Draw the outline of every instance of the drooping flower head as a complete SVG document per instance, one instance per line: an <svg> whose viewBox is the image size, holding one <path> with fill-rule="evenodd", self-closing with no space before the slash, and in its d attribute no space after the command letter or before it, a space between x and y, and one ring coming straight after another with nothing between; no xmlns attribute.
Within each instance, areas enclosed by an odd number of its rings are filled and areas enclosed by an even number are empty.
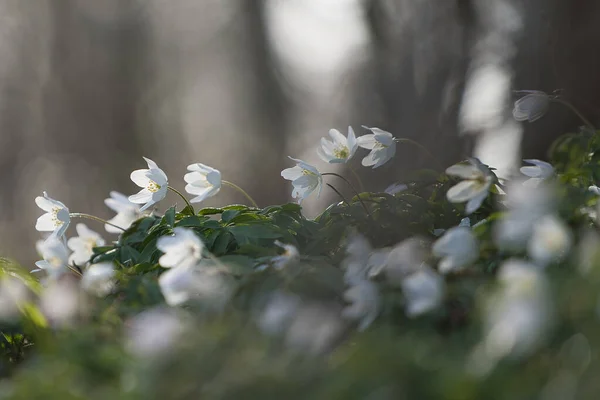
<svg viewBox="0 0 600 400"><path fill-rule="evenodd" d="M149 169L141 169L133 171L130 176L131 180L142 189L136 194L129 196L129 201L138 204L144 204L139 211L143 211L165 198L168 190L168 179L165 173L159 168L155 162L145 157L143 158L147 163Z"/></svg>
<svg viewBox="0 0 600 400"><path fill-rule="evenodd" d="M554 169L552 165L546 162L540 160L534 159L526 159L525 162L531 164L530 166L525 166L520 168L520 172L530 178L523 183L526 185L531 185L536 186L543 181L553 176L554 174Z"/></svg>
<svg viewBox="0 0 600 400"><path fill-rule="evenodd" d="M447 193L447 199L453 203L458 203L467 202L465 211L467 215L472 213L478 209L488 195L489 190L495 179L491 171L476 158L468 158L469 164L460 163L452 166L446 169L446 174L463 178L464 180L450 188Z"/></svg>
<svg viewBox="0 0 600 400"><path fill-rule="evenodd" d="M298 199L299 203L317 189L317 196L320 196L323 183L323 179L321 173L313 166L303 161L289 157L292 160L298 164L294 167L285 169L281 172L281 176L285 179L291 181L294 188L292 192L292 197Z"/></svg>
<svg viewBox="0 0 600 400"><path fill-rule="evenodd" d="M159 238L157 242L157 248L165 254L159 258L159 263L162 267L167 268L183 267L184 268L196 265L202 257L202 252L204 245L200 239L191 229L179 227L175 227L173 236L164 236Z"/></svg>
<svg viewBox="0 0 600 400"><path fill-rule="evenodd" d="M324 161L330 163L347 163L354 155L358 147L358 144L353 130L351 126L348 127L348 136L344 137L338 130L332 129L328 132L332 140L321 138L321 145L317 150L319 157Z"/></svg>
<svg viewBox="0 0 600 400"><path fill-rule="evenodd" d="M540 91L519 91L527 94L523 97L519 99L514 103L513 116L517 121L526 121L533 122L543 117L548 110L552 98L544 92Z"/></svg>
<svg viewBox="0 0 600 400"><path fill-rule="evenodd" d="M39 268L35 271L44 270L51 278L58 277L68 270L69 254L68 250L63 241L51 235L47 240L42 242L40 241L37 247L43 259L34 264Z"/></svg>
<svg viewBox="0 0 600 400"><path fill-rule="evenodd" d="M375 127L372 128L364 126L362 127L369 130L373 133L361 136L357 140L358 145L363 148L367 149L372 151L362 160L362 165L367 167L372 166L373 169L378 168L394 157L396 150L396 141L391 133Z"/></svg>
<svg viewBox="0 0 600 400"><path fill-rule="evenodd" d="M78 223L75 228L79 236L70 238L67 243L68 246L73 252L69 258L69 262L80 266L84 266L89 262L92 255L94 247L103 246L105 243L104 239L96 232L91 230L84 223Z"/></svg>
<svg viewBox="0 0 600 400"><path fill-rule="evenodd" d="M187 166L189 173L185 174L184 179L187 184L185 188L187 193L198 196L190 200L191 203L198 203L217 194L220 190L222 182L220 171L209 166L200 163L197 163Z"/></svg>
<svg viewBox="0 0 600 400"><path fill-rule="evenodd" d="M116 191L110 191L110 198L105 199L105 204L118 214L107 222L109 222L124 229L128 229L131 225L131 224L142 216L142 212L140 210L140 206L129 201L128 197ZM121 233L122 231L110 225L106 224L105 227L106 231L110 233Z"/></svg>
<svg viewBox="0 0 600 400"><path fill-rule="evenodd" d="M39 217L36 224L36 230L43 232L52 232L51 237L55 237L59 238L63 236L69 225L70 221L70 216L69 209L61 202L53 199L48 196L47 192L43 191L43 197L39 196L35 199L36 204L46 213Z"/></svg>

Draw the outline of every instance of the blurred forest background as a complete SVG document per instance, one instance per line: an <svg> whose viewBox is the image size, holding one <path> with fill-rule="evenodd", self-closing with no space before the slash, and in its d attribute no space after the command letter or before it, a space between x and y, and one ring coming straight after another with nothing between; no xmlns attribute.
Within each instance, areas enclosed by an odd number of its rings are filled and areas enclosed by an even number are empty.
<svg viewBox="0 0 600 400"><path fill-rule="evenodd" d="M560 134L575 130L580 122L567 110L557 108L549 118L521 126L510 117L514 89L559 90L595 123L600 115L600 2L593 0L85 0L0 0L0 216L0 254L16 258L27 267L35 258L35 221L40 213L33 201L44 190L69 206L72 212L86 212L107 218L112 216L102 201L112 189L130 195L138 190L129 180L131 170L146 167L141 155L154 159L167 173L173 186L182 190L186 164L201 162L222 170L224 178L242 186L262 205L289 201L290 184L279 177L281 169L291 166L287 154L320 165L314 148L331 127L345 132L349 124L361 135L360 125L377 126L398 136L411 138L428 147L442 165L447 166L473 153L507 173L524 157L543 158L550 142ZM435 165L415 148L400 145L396 160L376 171L361 169L369 189L381 191L416 168ZM321 199L306 200L307 214L313 215L336 196L325 191ZM206 205L244 201L237 194L226 189Z"/></svg>

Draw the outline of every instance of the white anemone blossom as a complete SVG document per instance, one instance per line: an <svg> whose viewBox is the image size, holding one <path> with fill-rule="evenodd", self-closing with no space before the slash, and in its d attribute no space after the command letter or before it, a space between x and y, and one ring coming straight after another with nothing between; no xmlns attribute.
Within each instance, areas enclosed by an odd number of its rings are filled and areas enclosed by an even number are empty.
<svg viewBox="0 0 600 400"><path fill-rule="evenodd" d="M441 258L438 268L441 273L445 273L459 271L472 264L478 259L479 253L478 241L473 234L470 228L463 226L457 226L446 231L444 235L435 242L431 250L435 256Z"/></svg>
<svg viewBox="0 0 600 400"><path fill-rule="evenodd" d="M362 165L368 167L370 166L374 169L380 167L394 157L396 152L396 140L392 134L379 128L362 126L366 129L370 130L373 134L368 134L358 137L357 141L359 146L372 151L362 160Z"/></svg>
<svg viewBox="0 0 600 400"><path fill-rule="evenodd" d="M350 304L341 312L344 318L359 322L358 330L362 331L368 327L376 318L380 311L380 298L378 285L368 280L364 280L349 288L344 294L344 299Z"/></svg>
<svg viewBox="0 0 600 400"><path fill-rule="evenodd" d="M220 171L204 164L198 163L188 165L187 169L189 173L185 174L184 179L187 184L185 188L186 192L195 196L197 196L189 201L192 203L197 203L202 201L215 195L220 191L222 183Z"/></svg>
<svg viewBox="0 0 600 400"><path fill-rule="evenodd" d="M155 162L145 157L143 158L147 163L149 169L141 169L133 171L130 176L131 180L137 185L142 188L137 194L131 195L128 199L133 203L140 204L144 204L139 211L143 211L165 198L168 190L168 179L166 174L159 168Z"/></svg>
<svg viewBox="0 0 600 400"><path fill-rule="evenodd" d="M129 201L128 197L116 191L110 191L110 198L105 199L104 201L107 207L108 207L117 213L117 215L111 219L107 222L127 230L131 225L131 224L142 216L142 212L140 210L140 206ZM106 231L110 233L121 233L122 231L115 227L107 224L105 224Z"/></svg>
<svg viewBox="0 0 600 400"><path fill-rule="evenodd" d="M73 251L73 252L69 258L69 262L79 266L83 266L90 261L90 259L93 254L93 247L103 246L105 243L104 239L96 232L91 230L84 223L77 223L76 228L78 236L70 238L67 242L69 249Z"/></svg>
<svg viewBox="0 0 600 400"><path fill-rule="evenodd" d="M53 199L48 196L47 192L43 191L43 196L36 197L35 202L45 213L37 219L36 226L36 230L43 232L52 232L51 237L61 238L68 228L70 221L70 216L69 209L61 202Z"/></svg>
<svg viewBox="0 0 600 400"><path fill-rule="evenodd" d="M293 263L299 260L300 256L298 249L293 245L289 244L285 244L278 241L273 242L278 246L284 249L284 253L274 257L271 259L271 263L275 269L280 270Z"/></svg>
<svg viewBox="0 0 600 400"><path fill-rule="evenodd" d="M321 173L313 166L303 161L289 157L292 160L297 163L294 167L285 169L281 172L281 176L285 179L291 181L294 188L292 192L292 197L299 200L299 203L316 190L318 198L320 195L323 183L323 179Z"/></svg>
<svg viewBox="0 0 600 400"><path fill-rule="evenodd" d="M164 236L159 238L156 247L165 254L159 258L159 264L165 268L172 268L179 267L184 268L196 265L202 257L202 252L204 245L200 238L190 229L181 227L175 227L173 236Z"/></svg>
<svg viewBox="0 0 600 400"><path fill-rule="evenodd" d="M517 121L526 121L533 122L543 117L548 110L552 98L544 92L527 90L528 91L519 91L523 93L529 93L519 99L514 103L513 116Z"/></svg>
<svg viewBox="0 0 600 400"><path fill-rule="evenodd" d="M449 189L447 193L447 199L453 203L458 203L467 202L465 211L467 215L472 213L478 209L488 195L491 185L494 183L495 177L488 167L483 164L476 158L468 158L469 164L460 163L452 166L446 169L446 174L463 178L463 180Z"/></svg>
<svg viewBox="0 0 600 400"><path fill-rule="evenodd" d="M405 310L408 317L415 317L424 314L437 308L441 305L443 299L445 288L443 279L439 274L426 264L422 264L418 270L402 280L401 287L406 301Z"/></svg>
<svg viewBox="0 0 600 400"><path fill-rule="evenodd" d="M538 265L545 266L554 261L559 261L565 258L571 247L573 241L570 230L560 219L553 215L546 215L534 224L532 236L528 243L528 254Z"/></svg>
<svg viewBox="0 0 600 400"><path fill-rule="evenodd" d="M322 160L328 163L347 163L354 155L358 147L358 144L353 130L350 125L348 128L348 133L347 137L343 136L338 130L332 129L328 132L332 140L321 138L321 146L317 149L317 153Z"/></svg>
<svg viewBox="0 0 600 400"><path fill-rule="evenodd" d="M57 277L61 275L68 270L69 252L63 241L55 237L52 236L43 242L39 242L37 248L43 259L34 264L39 268L32 272L43 270L52 278Z"/></svg>
<svg viewBox="0 0 600 400"><path fill-rule="evenodd" d="M551 178L554 174L554 169L552 165L546 162L540 160L534 159L526 159L525 162L532 165L528 166L520 167L520 172L531 179L526 180L523 184L527 185L536 186L546 179Z"/></svg>
<svg viewBox="0 0 600 400"><path fill-rule="evenodd" d="M104 262L91 265L84 270L81 282L82 288L87 292L99 297L103 297L109 294L113 291L115 284L114 278L115 274L115 270L113 264L109 262Z"/></svg>

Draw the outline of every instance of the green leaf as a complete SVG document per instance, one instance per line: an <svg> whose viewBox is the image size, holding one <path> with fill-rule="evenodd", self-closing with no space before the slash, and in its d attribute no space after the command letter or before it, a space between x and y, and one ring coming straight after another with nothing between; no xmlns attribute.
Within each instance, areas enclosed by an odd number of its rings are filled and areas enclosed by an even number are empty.
<svg viewBox="0 0 600 400"><path fill-rule="evenodd" d="M195 211L192 206L189 206L189 205L185 207L179 214L183 216L193 216L195 215Z"/></svg>
<svg viewBox="0 0 600 400"><path fill-rule="evenodd" d="M253 272L255 263L253 258L241 255L227 255L219 258L219 261L226 265L231 273L238 275L246 275Z"/></svg>
<svg viewBox="0 0 600 400"><path fill-rule="evenodd" d="M212 250L213 254L217 255L221 255L226 253L232 238L231 233L226 230L222 230L216 238L213 245Z"/></svg>
<svg viewBox="0 0 600 400"><path fill-rule="evenodd" d="M282 234L277 226L269 224L256 224L238 225L230 227L229 230L234 236L238 241L238 238L249 238L270 239L274 239L281 238Z"/></svg>
<svg viewBox="0 0 600 400"><path fill-rule="evenodd" d="M240 214L241 210L229 209L223 212L221 218L223 222L228 222L233 218Z"/></svg>
<svg viewBox="0 0 600 400"><path fill-rule="evenodd" d="M140 253L136 250L133 248L129 246L124 246L121 248L120 255L121 263L126 264L128 263L133 265L137 263L137 262L140 257Z"/></svg>
<svg viewBox="0 0 600 400"><path fill-rule="evenodd" d="M200 210L198 213L199 216L212 215L217 214L221 214L223 211L224 210L220 208L216 208L208 207Z"/></svg>
<svg viewBox="0 0 600 400"><path fill-rule="evenodd" d="M165 213L163 218L166 222L169 227L173 228L175 223L175 218L176 212L175 207L170 207Z"/></svg>
<svg viewBox="0 0 600 400"><path fill-rule="evenodd" d="M208 220L208 217L199 217L195 215L191 215L193 216L188 216L182 219L175 223L176 228L177 227L196 227L198 228L203 227L203 223Z"/></svg>

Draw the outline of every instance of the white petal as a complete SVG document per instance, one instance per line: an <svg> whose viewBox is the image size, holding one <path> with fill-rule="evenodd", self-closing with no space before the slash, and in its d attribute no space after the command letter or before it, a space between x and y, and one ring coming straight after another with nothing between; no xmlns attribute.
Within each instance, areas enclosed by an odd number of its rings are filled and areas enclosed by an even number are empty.
<svg viewBox="0 0 600 400"><path fill-rule="evenodd" d="M488 194L487 190L485 190L480 193L469 200L467 204L465 209L465 213L468 215L472 213L478 209L488 195Z"/></svg>
<svg viewBox="0 0 600 400"><path fill-rule="evenodd" d="M371 134L367 134L365 135L360 136L356 139L357 141L358 146L370 150L372 150L377 143L375 139L375 135Z"/></svg>
<svg viewBox="0 0 600 400"><path fill-rule="evenodd" d="M149 190L144 188L141 191L136 194L129 196L128 198L132 203L141 204L145 203L151 200L152 198L152 194Z"/></svg>
<svg viewBox="0 0 600 400"><path fill-rule="evenodd" d="M320 148L317 148L317 155L325 162L330 163L334 158L325 152L322 147L318 147Z"/></svg>
<svg viewBox="0 0 600 400"><path fill-rule="evenodd" d="M37 219L36 225L35 228L36 230L41 232L48 231L54 231L55 227L56 227L51 214L49 213L45 213Z"/></svg>
<svg viewBox="0 0 600 400"><path fill-rule="evenodd" d="M162 170L158 169L153 169L148 172L147 173L148 178L160 186L164 186L168 185L168 179L166 175Z"/></svg>
<svg viewBox="0 0 600 400"><path fill-rule="evenodd" d="M350 150L350 154L349 158L351 158L356 150L358 146L358 145L355 134L353 129L350 125L348 128L347 145L348 149Z"/></svg>
<svg viewBox="0 0 600 400"><path fill-rule="evenodd" d="M447 175L456 176L465 179L475 179L481 176L480 170L472 165L468 164L456 164L447 168L445 172Z"/></svg>
<svg viewBox="0 0 600 400"><path fill-rule="evenodd" d="M121 212L111 219L107 220L112 224L127 230L136 219L137 219L136 214L129 212ZM123 231L110 225L105 224L105 230L110 233L120 234Z"/></svg>
<svg viewBox="0 0 600 400"><path fill-rule="evenodd" d="M128 199L128 197L121 193L115 191L111 191L110 194L111 197L104 200L107 207L118 213L132 209L138 210L137 206L131 203Z"/></svg>
<svg viewBox="0 0 600 400"><path fill-rule="evenodd" d="M458 183L449 189L447 193L447 198L450 202L457 203L467 201L479 195L483 192L487 192L487 186L480 183L476 181L470 180L466 180Z"/></svg>
<svg viewBox="0 0 600 400"><path fill-rule="evenodd" d="M148 170L144 169L140 169L133 171L130 175L130 179L138 186L143 188L147 187L147 186L150 181L150 180L147 175ZM132 201L130 196L129 200Z"/></svg>
<svg viewBox="0 0 600 400"><path fill-rule="evenodd" d="M329 129L329 134L335 144L346 146L347 142L346 137L340 133L337 129Z"/></svg>
<svg viewBox="0 0 600 400"><path fill-rule="evenodd" d="M186 185L186 191L189 193L197 196L190 200L190 203L198 203L203 201L217 194L220 190L220 188L210 187L205 188L201 189L194 187L190 185Z"/></svg>

